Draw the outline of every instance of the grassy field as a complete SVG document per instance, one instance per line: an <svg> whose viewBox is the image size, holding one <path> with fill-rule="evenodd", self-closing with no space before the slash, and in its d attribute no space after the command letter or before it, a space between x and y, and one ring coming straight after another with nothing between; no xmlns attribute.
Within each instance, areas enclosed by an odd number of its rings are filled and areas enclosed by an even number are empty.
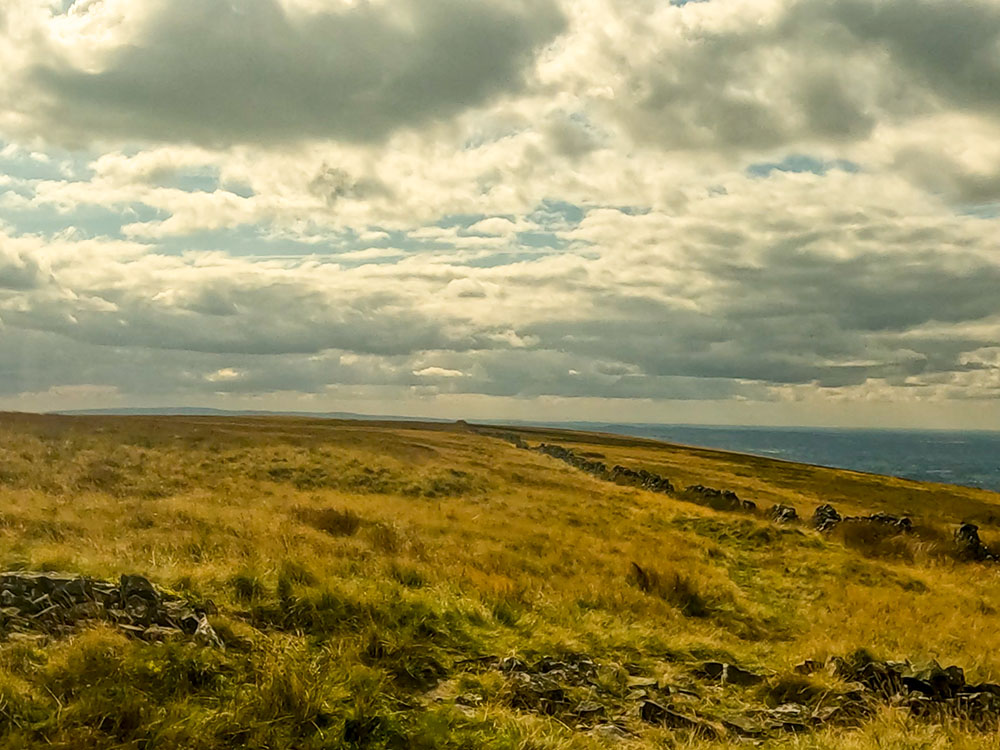
<svg viewBox="0 0 1000 750"><path fill-rule="evenodd" d="M759 745L776 748L997 748L996 734L957 719L921 720L900 707L877 705L855 726L831 723L801 733L768 732L748 741L727 722L793 699L807 703L850 688L826 673L794 677L793 665L865 649L880 658L938 661L963 666L970 681L1000 681L1000 565L959 562L926 537L894 545L814 532L807 525L775 526L761 516L715 511L666 495L613 484L464 424L347 422L270 418L45 417L0 414L0 568L72 572L109 580L133 572L208 608L225 650L181 639L158 645L127 637L106 622L80 628L68 637L17 633L0 641L0 743L3 747L128 748L599 748L685 748ZM806 518L823 501L846 513L903 512L947 538L957 521L974 520L987 540L1000 539L1000 495L612 436L523 429L515 431L528 443L553 442L607 461L664 474L680 487L696 483L734 491L762 507L789 502ZM533 675L503 665L508 656L530 665L546 656L588 670L586 681L568 677L543 701ZM637 715L635 691L643 686L658 692L658 701L705 720L701 728L656 726ZM767 676L761 685L720 685L697 673L705 660L725 661ZM633 562L656 577L657 587L635 585Z"/></svg>

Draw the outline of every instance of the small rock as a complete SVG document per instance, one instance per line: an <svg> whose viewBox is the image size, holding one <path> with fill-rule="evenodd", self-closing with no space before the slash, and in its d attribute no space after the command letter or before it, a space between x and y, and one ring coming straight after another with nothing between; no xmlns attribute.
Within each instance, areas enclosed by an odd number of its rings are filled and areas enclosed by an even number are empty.
<svg viewBox="0 0 1000 750"><path fill-rule="evenodd" d="M628 739L629 734L625 729L614 724L607 723L600 724L590 729L590 733L603 742L621 742Z"/></svg>
<svg viewBox="0 0 1000 750"><path fill-rule="evenodd" d="M603 713L605 711L605 707L601 704L593 701L584 701L577 705L573 712L579 715L594 715Z"/></svg>
<svg viewBox="0 0 1000 750"><path fill-rule="evenodd" d="M963 523L956 529L954 539L960 556L968 560L983 562L997 559L981 541L978 531L978 526L970 523Z"/></svg>
<svg viewBox="0 0 1000 750"><path fill-rule="evenodd" d="M824 532L831 530L842 520L842 515L831 505L826 503L817 507L814 512L812 519L813 527L819 531Z"/></svg>
<svg viewBox="0 0 1000 750"><path fill-rule="evenodd" d="M785 703L769 711L768 715L785 731L796 732L807 731L813 720L813 715L810 709L800 704L794 703Z"/></svg>
<svg viewBox="0 0 1000 750"><path fill-rule="evenodd" d="M647 700L640 705L639 712L640 717L644 722L674 729L686 729L705 736L714 737L718 735L717 729L703 719L685 715L651 700Z"/></svg>
<svg viewBox="0 0 1000 750"><path fill-rule="evenodd" d="M794 507L778 503L774 505L767 511L767 518L777 523L789 523L798 520L798 514Z"/></svg>
<svg viewBox="0 0 1000 750"><path fill-rule="evenodd" d="M627 681L628 688L653 688L658 687L658 682L657 678L645 677L630 676Z"/></svg>
<svg viewBox="0 0 1000 750"><path fill-rule="evenodd" d="M966 683L963 669L953 666L943 669L935 660L924 664L915 666L902 676L902 684L907 690L920 693L931 698L947 699L954 697Z"/></svg>

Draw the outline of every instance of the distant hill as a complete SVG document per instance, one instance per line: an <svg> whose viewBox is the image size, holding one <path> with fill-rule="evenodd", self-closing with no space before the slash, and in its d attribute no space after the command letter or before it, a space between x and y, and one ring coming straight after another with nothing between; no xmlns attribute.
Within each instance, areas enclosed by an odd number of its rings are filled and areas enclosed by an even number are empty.
<svg viewBox="0 0 1000 750"><path fill-rule="evenodd" d="M122 407L118 408L72 410L62 410L50 412L52 414L71 416L92 416L113 415L126 416L130 415L141 416L205 416L236 417L259 416L318 418L325 419L385 421L445 422L455 421L435 418L390 415L374 415L346 412L321 412L265 410L229 410L205 407L143 407L131 408Z"/></svg>

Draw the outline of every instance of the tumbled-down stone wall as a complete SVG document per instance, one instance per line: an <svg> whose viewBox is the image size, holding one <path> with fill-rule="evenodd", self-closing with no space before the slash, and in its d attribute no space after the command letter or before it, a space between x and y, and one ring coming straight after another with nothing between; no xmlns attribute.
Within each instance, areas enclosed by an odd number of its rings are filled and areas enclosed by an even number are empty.
<svg viewBox="0 0 1000 750"><path fill-rule="evenodd" d="M207 645L222 646L221 641L208 621L205 611L157 588L145 577L137 575L122 575L117 583L87 577L51 572L9 571L0 574L0 633L5 635L14 632L39 632L63 636L85 622L98 620L110 623L128 635L151 641L162 640L173 636L188 635Z"/></svg>

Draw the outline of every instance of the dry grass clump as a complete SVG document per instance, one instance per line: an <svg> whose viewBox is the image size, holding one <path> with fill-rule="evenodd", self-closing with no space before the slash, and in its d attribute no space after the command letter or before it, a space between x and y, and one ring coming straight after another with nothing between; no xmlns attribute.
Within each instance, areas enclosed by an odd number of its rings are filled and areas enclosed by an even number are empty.
<svg viewBox="0 0 1000 750"><path fill-rule="evenodd" d="M632 561L630 568L630 579L642 592L660 597L679 609L686 617L706 617L710 611L709 602L699 591L696 583L689 577L677 571L661 572L648 567L643 567Z"/></svg>
<svg viewBox="0 0 1000 750"><path fill-rule="evenodd" d="M360 515L350 510L342 510L334 508L322 508L318 509L298 506L292 510L294 516L300 521L310 526L333 536L352 536L359 530L364 522Z"/></svg>
<svg viewBox="0 0 1000 750"><path fill-rule="evenodd" d="M883 524L849 519L838 524L831 533L832 538L840 540L843 544L867 557L896 559L911 563L917 560L939 559L956 556L956 548L951 535L939 525L924 522L913 525L912 530L904 532L891 526Z"/></svg>

